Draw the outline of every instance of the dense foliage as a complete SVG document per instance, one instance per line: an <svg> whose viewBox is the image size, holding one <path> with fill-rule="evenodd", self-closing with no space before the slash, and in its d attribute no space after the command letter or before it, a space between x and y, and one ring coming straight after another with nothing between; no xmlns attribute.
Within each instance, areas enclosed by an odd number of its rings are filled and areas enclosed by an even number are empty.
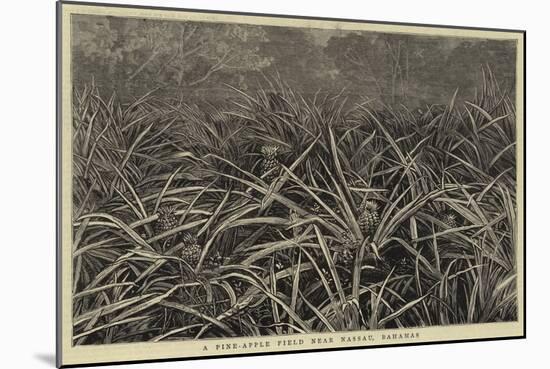
<svg viewBox="0 0 550 369"><path fill-rule="evenodd" d="M168 101L149 94L129 104L121 104L115 95L103 99L93 85L75 91L73 102L73 328L75 344L89 344L216 337L272 335L296 332L360 330L506 321L517 320L516 289L516 207L515 114L513 102L499 88L491 73L486 72L483 85L473 99L462 104L436 105L413 111L370 103L348 104L343 95L303 97L279 81L252 95L233 88L233 99L224 106L195 106L180 100Z"/></svg>

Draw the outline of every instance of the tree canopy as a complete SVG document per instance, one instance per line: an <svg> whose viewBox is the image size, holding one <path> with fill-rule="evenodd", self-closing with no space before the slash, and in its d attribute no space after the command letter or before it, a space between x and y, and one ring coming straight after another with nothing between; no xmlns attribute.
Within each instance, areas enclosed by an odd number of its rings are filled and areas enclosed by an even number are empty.
<svg viewBox="0 0 550 369"><path fill-rule="evenodd" d="M253 90L262 84L263 76L278 77L307 96L319 90L336 93L345 88L350 95L376 98L388 104L397 104L406 101L422 104L427 101L445 103L459 88L459 96L470 96L480 80L482 67L489 66L497 76L511 88L514 83L515 45L507 41L364 32L345 32L330 30L199 22L186 22L130 18L91 16L75 16L73 22L73 75L77 86L88 83L93 79L98 86L115 91L124 98L130 98L158 88L165 94L172 95L182 94L198 99L223 99L228 84L246 90Z"/></svg>

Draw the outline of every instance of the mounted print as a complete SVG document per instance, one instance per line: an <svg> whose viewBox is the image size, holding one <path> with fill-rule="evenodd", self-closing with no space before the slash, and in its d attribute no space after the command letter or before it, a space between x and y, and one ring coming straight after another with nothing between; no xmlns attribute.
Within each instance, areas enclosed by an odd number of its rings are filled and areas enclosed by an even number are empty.
<svg viewBox="0 0 550 369"><path fill-rule="evenodd" d="M58 6L58 366L66 366L325 350L524 337L524 32L348 20L61 2Z"/></svg>

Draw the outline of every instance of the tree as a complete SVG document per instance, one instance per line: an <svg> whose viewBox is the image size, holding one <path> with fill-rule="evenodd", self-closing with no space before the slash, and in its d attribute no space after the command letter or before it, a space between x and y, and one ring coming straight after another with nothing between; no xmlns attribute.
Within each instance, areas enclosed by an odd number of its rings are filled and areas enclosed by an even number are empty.
<svg viewBox="0 0 550 369"><path fill-rule="evenodd" d="M336 65L347 79L354 83L360 81L372 84L372 88L368 85L363 88L369 93L376 94L383 99L387 97L394 103L398 97L405 99L408 93L409 79L410 52L409 47L409 37L398 35L371 33L349 33L343 36L333 36L329 40L324 52L334 59Z"/></svg>
<svg viewBox="0 0 550 369"><path fill-rule="evenodd" d="M368 94L378 95L386 103L405 103L409 106L416 106L447 103L458 87L458 101L472 95L476 87L480 85L482 78L481 71L483 66L489 66L498 78L504 81L506 86L514 87L514 68L515 45L508 41L391 34L365 33L350 33L329 39L325 52L331 57L342 75L354 85L362 84L361 90Z"/></svg>
<svg viewBox="0 0 550 369"><path fill-rule="evenodd" d="M271 64L271 58L258 55L259 44L267 40L262 27L233 24L225 24L163 21L147 19L80 16L75 22L75 41L73 45L75 53L81 60L76 66L93 71L95 75L110 81L116 80L131 86L144 86L153 87L160 86L193 87L204 83L223 70L230 70L234 73L251 70L259 70ZM104 65L108 67L99 71L97 65Z"/></svg>
<svg viewBox="0 0 550 369"><path fill-rule="evenodd" d="M328 93L338 93L345 87L346 81L338 75L337 70L332 59L324 53L324 44L315 40L315 33L322 30L287 27L264 27L269 41L260 44L259 54L271 57L272 63L261 71L268 77L278 78L306 97L313 97L317 92Z"/></svg>

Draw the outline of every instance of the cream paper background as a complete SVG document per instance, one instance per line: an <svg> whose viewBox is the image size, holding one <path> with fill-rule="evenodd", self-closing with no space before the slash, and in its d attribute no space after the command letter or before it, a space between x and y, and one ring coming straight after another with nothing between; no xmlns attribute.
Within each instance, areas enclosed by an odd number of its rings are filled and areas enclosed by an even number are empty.
<svg viewBox="0 0 550 369"><path fill-rule="evenodd" d="M76 364L211 356L354 347L362 347L398 344L510 337L524 335L524 288L523 249L517 251L518 322L419 328L409 329L274 336L209 339L190 341L79 346L72 347L72 292L72 236L71 215L72 143L71 139L72 105L71 60L70 50L71 40L70 14L85 14L153 18L168 20L184 20L315 28L355 30L446 36L451 37L472 37L513 40L517 42L516 76L517 156L517 200L518 212L517 223L518 246L523 247L524 233L524 179L523 175L524 111L523 101L524 81L523 33L399 25L382 24L255 16L115 7L104 7L88 5L63 4L60 15L61 37L61 53L58 61L61 65L60 97L61 101L60 138L61 201L59 267L59 318L58 361L61 365ZM370 341L341 342L342 337L370 336ZM415 338L384 339L383 336L390 336L394 333L407 333ZM247 348L216 350L216 346L221 344L241 346L246 343ZM312 344L312 338L331 338L333 343ZM265 346L269 342L270 348L248 348L250 343L258 345L262 342ZM293 345L281 345L282 341L296 340ZM300 338L304 342L298 345Z"/></svg>

